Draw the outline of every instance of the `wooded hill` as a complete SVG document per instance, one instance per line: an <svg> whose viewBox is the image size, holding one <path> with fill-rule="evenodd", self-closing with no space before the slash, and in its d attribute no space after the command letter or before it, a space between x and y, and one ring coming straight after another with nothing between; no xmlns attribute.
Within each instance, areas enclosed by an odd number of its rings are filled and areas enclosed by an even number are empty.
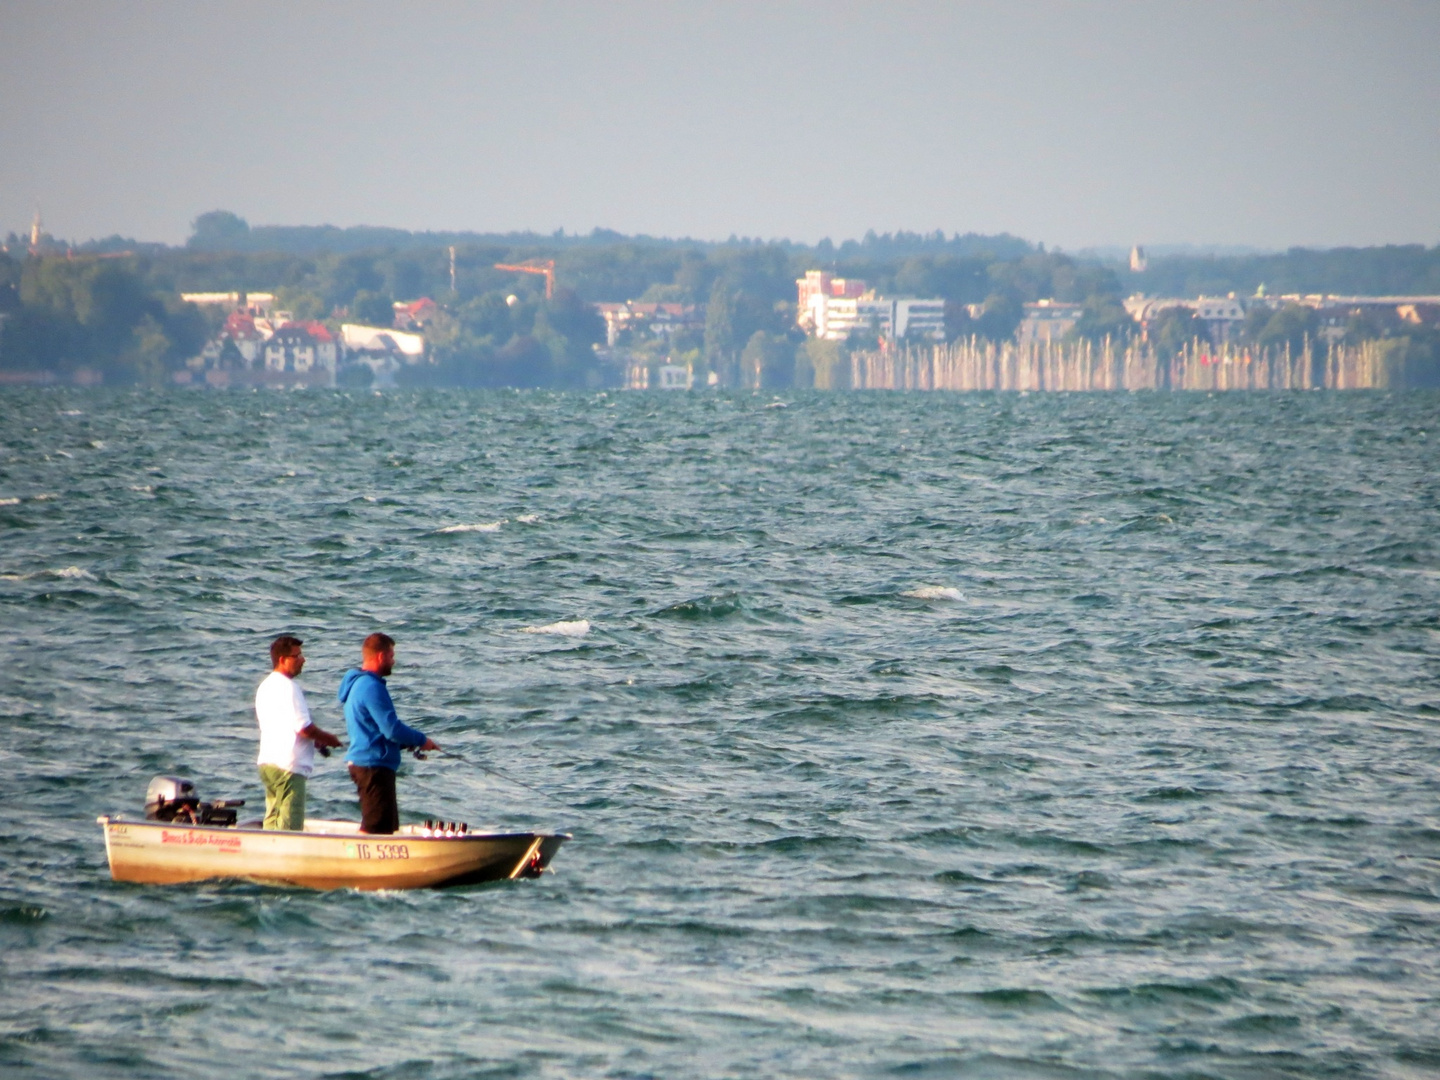
<svg viewBox="0 0 1440 1080"><path fill-rule="evenodd" d="M437 366L422 377L459 385L594 385L602 325L588 305L600 301L647 300L708 305L706 330L664 345L689 362L718 371L752 345L768 354L793 354L801 339L794 325L795 279L814 267L865 280L882 294L945 298L950 336L1003 340L1013 335L1024 303L1047 297L1087 305L1078 334L1097 340L1133 332L1119 300L1130 292L1182 296L1267 292L1440 293L1440 247L1401 246L1222 257L1173 256L1155 259L1142 275L1122 265L1060 254L1009 235L869 234L859 240L814 245L736 238L721 242L629 237L601 230L579 235L424 233L378 228L251 226L232 213L217 211L200 216L186 245L173 247L111 238L78 245L49 244L54 255L30 257L12 233L9 255L0 255L0 370L72 372L80 366L100 371L110 382L161 381L215 330L215 317L178 302L180 291L275 291L279 305L301 319L387 323L392 301L431 296L446 310L430 334ZM493 267L535 258L554 259L559 289L551 301L543 298L543 281ZM449 248L455 248L453 290Z"/></svg>

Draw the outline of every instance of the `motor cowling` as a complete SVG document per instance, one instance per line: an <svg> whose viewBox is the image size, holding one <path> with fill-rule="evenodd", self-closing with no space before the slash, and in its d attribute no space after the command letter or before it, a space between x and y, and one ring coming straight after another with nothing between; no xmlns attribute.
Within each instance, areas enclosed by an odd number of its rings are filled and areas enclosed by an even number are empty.
<svg viewBox="0 0 1440 1080"><path fill-rule="evenodd" d="M234 826L237 820L237 808L244 805L244 800L218 800L211 802L201 801L192 780L173 776L155 776L147 787L145 813L146 819L155 821L217 826Z"/></svg>

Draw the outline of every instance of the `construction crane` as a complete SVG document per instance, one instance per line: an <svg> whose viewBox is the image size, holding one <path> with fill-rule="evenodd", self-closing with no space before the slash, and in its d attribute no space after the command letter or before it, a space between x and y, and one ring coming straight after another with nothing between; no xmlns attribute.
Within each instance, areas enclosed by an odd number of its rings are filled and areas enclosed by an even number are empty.
<svg viewBox="0 0 1440 1080"><path fill-rule="evenodd" d="M555 263L553 259L549 260L531 259L519 264L495 264L494 269L523 273L541 275L545 276L545 295L547 300L553 299L555 279Z"/></svg>

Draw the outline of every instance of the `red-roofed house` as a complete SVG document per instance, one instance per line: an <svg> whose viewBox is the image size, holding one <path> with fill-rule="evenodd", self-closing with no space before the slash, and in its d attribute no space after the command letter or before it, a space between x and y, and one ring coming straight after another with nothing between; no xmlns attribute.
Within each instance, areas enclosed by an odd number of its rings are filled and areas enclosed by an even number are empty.
<svg viewBox="0 0 1440 1080"><path fill-rule="evenodd" d="M393 304L395 313L393 324L395 328L403 330L424 327L434 316L439 309L437 304L427 296L411 302L397 301Z"/></svg>
<svg viewBox="0 0 1440 1080"><path fill-rule="evenodd" d="M264 353L266 370L272 372L292 372L301 374L313 372L328 372L332 380L337 366L337 347L333 335L319 322L287 323L276 331L265 344Z"/></svg>

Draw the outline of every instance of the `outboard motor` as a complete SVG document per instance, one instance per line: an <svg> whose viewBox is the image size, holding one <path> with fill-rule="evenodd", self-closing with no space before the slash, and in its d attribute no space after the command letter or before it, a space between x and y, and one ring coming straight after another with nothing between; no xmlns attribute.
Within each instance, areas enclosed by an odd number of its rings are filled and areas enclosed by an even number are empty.
<svg viewBox="0 0 1440 1080"><path fill-rule="evenodd" d="M147 820L216 826L235 826L237 819L237 808L244 805L244 800L219 800L202 803L191 780L173 776L155 776L147 788L145 814Z"/></svg>

